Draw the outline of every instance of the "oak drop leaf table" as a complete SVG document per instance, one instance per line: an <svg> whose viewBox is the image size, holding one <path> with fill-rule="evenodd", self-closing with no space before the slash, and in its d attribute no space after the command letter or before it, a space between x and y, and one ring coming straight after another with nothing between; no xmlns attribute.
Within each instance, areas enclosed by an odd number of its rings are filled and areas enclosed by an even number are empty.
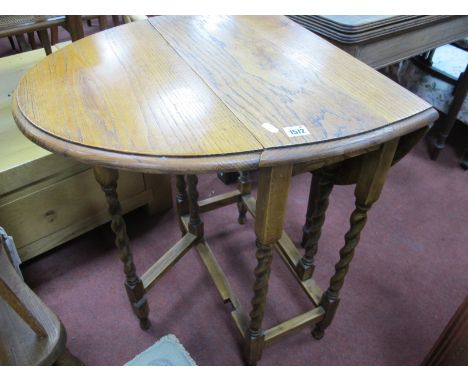
<svg viewBox="0 0 468 382"><path fill-rule="evenodd" d="M142 327L148 327L148 306L144 293L193 246L197 249L224 301L232 305L232 316L244 340L246 363L257 364L264 346L293 330L315 324L314 337L320 338L331 321L339 301L338 296L370 207L378 199L390 166L407 153L437 115L430 105L364 64L285 17L195 17L161 16L114 28L80 40L46 58L23 77L13 97L13 113L19 128L33 141L49 150L95 166L95 175L107 198L117 245L124 268L129 299ZM315 247L319 236L331 183L356 183L356 206L335 273L326 292L322 292L312 277L314 250L302 259L299 251L282 229L290 181L293 174L313 170L321 172L313 217ZM177 175L177 205L183 237L139 278L136 272L116 191L119 169L153 173L166 173ZM204 238L200 214L231 203L238 203L240 224L248 211L254 216L257 241L254 293L250 315L244 312ZM262 329L273 246L277 250L316 308L269 329ZM239 189L198 202L197 174L240 170ZM250 184L244 172L259 169L257 201L250 194Z"/></svg>

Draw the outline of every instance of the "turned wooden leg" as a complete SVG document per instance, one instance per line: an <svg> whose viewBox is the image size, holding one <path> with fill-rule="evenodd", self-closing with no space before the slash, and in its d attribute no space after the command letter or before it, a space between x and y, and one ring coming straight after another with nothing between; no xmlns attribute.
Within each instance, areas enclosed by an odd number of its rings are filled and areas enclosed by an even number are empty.
<svg viewBox="0 0 468 382"><path fill-rule="evenodd" d="M265 308L272 257L272 247L282 234L289 187L292 174L292 165L260 169L256 211L255 230L257 238L257 248L256 257L258 262L255 271L254 296L252 300L252 309L250 313L250 322L245 337L244 357L248 365L256 365L261 357L264 345L264 333L261 327Z"/></svg>
<svg viewBox="0 0 468 382"><path fill-rule="evenodd" d="M16 40L19 47L20 52L30 51L31 50L31 46L30 45L26 40L23 34L18 34L16 35L15 36Z"/></svg>
<svg viewBox="0 0 468 382"><path fill-rule="evenodd" d="M318 243L325 218L326 211L329 203L329 196L333 187L333 183L330 177L319 171L313 174L312 178L305 224L303 228L303 235L302 244L305 249L305 253L297 265L296 271L301 280L305 281L311 277L315 268L314 259L318 249Z"/></svg>
<svg viewBox="0 0 468 382"><path fill-rule="evenodd" d="M84 33L82 17L81 15L67 15L66 18L66 22L65 26L67 30L70 34L72 42L73 42L84 37Z"/></svg>
<svg viewBox="0 0 468 382"><path fill-rule="evenodd" d="M315 339L321 339L324 335L325 329L331 324L339 303L339 293L342 287L356 248L360 238L360 234L365 225L367 218L367 212L380 195L389 169L391 165L398 143L397 138L382 145L380 149L369 153L363 158L358 180L355 188L356 208L352 213L350 219L350 228L345 236L345 244L340 251L340 259L335 266L335 273L330 280L330 286L323 295L320 304L325 311L324 318L315 327L312 333Z"/></svg>
<svg viewBox="0 0 468 382"><path fill-rule="evenodd" d="M251 187L250 173L247 171L240 171L238 182L238 189L242 195L250 194L252 186ZM242 196L240 196L237 205L239 213L238 220L239 224L245 224L246 219L246 215L248 211L247 207L242 200Z"/></svg>
<svg viewBox="0 0 468 382"><path fill-rule="evenodd" d="M108 25L107 16L98 16L98 19L100 31L104 30L108 28Z"/></svg>
<svg viewBox="0 0 468 382"><path fill-rule="evenodd" d="M116 190L117 186L118 174L117 170L100 167L94 167L94 174L97 181L100 185L106 197L112 221L111 226L116 238L115 243L119 251L119 256L124 265L124 271L126 278L125 286L127 294L135 314L139 319L141 328L145 330L149 328L150 324L148 317L149 311L149 307L145 295L143 283L136 273L136 269L133 260L133 256L131 251L127 234L125 222L123 218L120 204Z"/></svg>
<svg viewBox="0 0 468 382"><path fill-rule="evenodd" d="M189 198L188 200L189 204L189 213L190 215L188 227L189 228L189 232L195 235L199 238L202 238L204 233L204 225L200 217L199 210L198 201L199 195L197 189L198 179L196 175L187 175L188 188Z"/></svg>
<svg viewBox="0 0 468 382"><path fill-rule="evenodd" d="M430 149L430 157L433 161L437 159L441 151L445 147L445 143L456 121L459 112L467 95L468 87L468 64L467 66L457 82L454 93L452 102L451 102L448 113L440 122L440 127Z"/></svg>

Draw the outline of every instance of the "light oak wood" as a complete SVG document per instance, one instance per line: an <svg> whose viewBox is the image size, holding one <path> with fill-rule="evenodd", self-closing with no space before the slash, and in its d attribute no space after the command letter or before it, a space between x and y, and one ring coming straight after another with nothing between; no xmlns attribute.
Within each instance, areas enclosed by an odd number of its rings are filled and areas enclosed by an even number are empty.
<svg viewBox="0 0 468 382"><path fill-rule="evenodd" d="M224 169L248 169L279 163L286 154L292 161L318 159L332 156L338 147L344 147L341 153L364 148L401 134L415 130L437 116L429 105L398 85L284 17L174 17L164 16L120 26L86 38L57 52L32 69L22 80L14 96L13 112L18 125L29 138L52 151L70 155L87 163L152 172L206 172ZM310 131L309 135L289 139L281 128L302 124ZM261 127L266 121L281 130L275 134ZM53 113L64 99L67 103L60 113Z"/></svg>
<svg viewBox="0 0 468 382"><path fill-rule="evenodd" d="M165 156L213 155L257 150L261 147L242 126L239 121L154 29L146 20L116 27L85 38L60 50L50 60L44 60L36 66L20 81L17 92L18 104L23 113L39 128L61 139L81 145L125 153Z"/></svg>
<svg viewBox="0 0 468 382"><path fill-rule="evenodd" d="M289 19L280 17L213 17L157 17L150 20L160 33L236 115L265 148L280 147L321 142L363 133L408 117L427 109L429 105L384 76L379 74L323 40L315 36ZM266 121L279 128L304 124L310 130L310 135L290 139L282 132L274 135L261 127ZM399 97L399 102L395 104L395 97Z"/></svg>
<svg viewBox="0 0 468 382"><path fill-rule="evenodd" d="M192 244L196 241L197 237L190 233L188 233L168 251L154 264L146 271L142 277L143 286L147 290L151 288L157 280L161 277L191 248Z"/></svg>
<svg viewBox="0 0 468 382"><path fill-rule="evenodd" d="M298 330L304 327L312 324L322 319L325 313L321 306L292 318L265 331L265 344L269 345L277 341L282 338L285 334L289 334Z"/></svg>

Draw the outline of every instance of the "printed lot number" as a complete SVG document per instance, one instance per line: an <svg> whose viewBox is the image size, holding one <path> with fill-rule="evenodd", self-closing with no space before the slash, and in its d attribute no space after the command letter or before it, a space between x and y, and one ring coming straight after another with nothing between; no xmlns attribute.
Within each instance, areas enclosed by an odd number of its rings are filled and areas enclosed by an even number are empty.
<svg viewBox="0 0 468 382"><path fill-rule="evenodd" d="M296 137L301 136L310 135L310 133L305 126L301 125L297 126L292 126L283 128L288 137Z"/></svg>

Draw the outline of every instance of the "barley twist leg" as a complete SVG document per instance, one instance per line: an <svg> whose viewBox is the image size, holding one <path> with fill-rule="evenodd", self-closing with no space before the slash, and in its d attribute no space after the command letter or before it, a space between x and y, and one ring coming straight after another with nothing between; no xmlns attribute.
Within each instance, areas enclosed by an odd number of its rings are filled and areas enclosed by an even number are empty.
<svg viewBox="0 0 468 382"><path fill-rule="evenodd" d="M204 231L204 225L200 217L199 211L199 207L198 202L199 194L197 190L198 179L196 175L187 175L188 189L188 194L189 212L190 216L189 221L189 231L194 234L198 236L199 238L203 237Z"/></svg>
<svg viewBox="0 0 468 382"><path fill-rule="evenodd" d="M345 278L354 255L355 249L358 244L360 238L360 234L365 225L367 218L367 211L371 208L357 204L355 209L351 215L350 220L351 225L349 230L345 236L345 245L340 251L340 259L335 266L335 273L330 280L330 286L324 294L320 304L325 309L326 314L324 319L316 325L312 333L315 339L319 339L323 337L324 331L330 324L333 318L339 303L339 293L344 283Z"/></svg>
<svg viewBox="0 0 468 382"><path fill-rule="evenodd" d="M124 265L124 271L126 278L125 285L127 294L135 314L140 319L140 327L145 330L149 328L150 322L148 318L149 308L145 295L145 291L141 280L137 275L127 234L125 222L122 216L121 206L116 192L118 176L118 171L100 167L95 167L94 170L95 177L104 192L108 205L108 209L111 216L111 228L115 235L115 244L119 251L119 256Z"/></svg>
<svg viewBox="0 0 468 382"><path fill-rule="evenodd" d="M179 220L179 224L182 234L185 234L185 228L182 222L181 217L184 215L188 214L189 210L188 202L187 187L184 175L176 175L176 207L177 213Z"/></svg>
<svg viewBox="0 0 468 382"><path fill-rule="evenodd" d="M257 263L255 270L254 296L251 301L252 307L250 314L250 323L246 335L245 357L248 364L255 365L261 357L264 344L264 335L261 329L266 304L266 300L268 289L268 282L270 274L272 259L272 245L264 245L257 241L257 249L256 253Z"/></svg>
<svg viewBox="0 0 468 382"><path fill-rule="evenodd" d="M333 187L333 183L330 178L322 173L318 172L313 175L310 193L308 209L306 219L306 223L303 229L303 245L305 249L305 253L299 262L296 267L296 271L301 280L305 281L311 277L315 268L314 259L318 249L318 242L321 234L321 230L325 220L325 216L329 201L329 196Z"/></svg>

